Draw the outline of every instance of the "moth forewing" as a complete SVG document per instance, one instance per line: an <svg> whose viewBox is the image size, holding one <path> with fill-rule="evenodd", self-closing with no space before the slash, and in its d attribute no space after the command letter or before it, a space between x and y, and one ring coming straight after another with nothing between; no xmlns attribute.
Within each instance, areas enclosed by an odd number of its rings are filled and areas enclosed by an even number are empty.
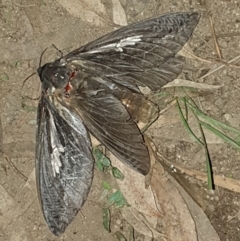
<svg viewBox="0 0 240 241"><path fill-rule="evenodd" d="M50 229L55 235L59 235L64 232L67 226L68 226L84 203L86 199L91 186L93 174L93 160L89 135L79 116L70 111L55 99L57 106L52 103L49 98L43 94L39 104L38 119L38 132L36 147L36 173L39 198L44 217Z"/></svg>

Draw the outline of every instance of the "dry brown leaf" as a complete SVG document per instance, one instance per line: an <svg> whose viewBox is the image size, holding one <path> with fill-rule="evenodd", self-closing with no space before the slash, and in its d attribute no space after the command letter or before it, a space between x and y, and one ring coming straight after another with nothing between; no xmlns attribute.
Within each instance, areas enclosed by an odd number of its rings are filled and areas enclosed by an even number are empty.
<svg viewBox="0 0 240 241"><path fill-rule="evenodd" d="M23 225L23 221L20 216L20 218L16 220L5 230L4 230L6 234L9 234L8 239L4 239L6 240L11 241L32 241L32 238L29 237L29 233L27 233L25 229L26 225Z"/></svg>
<svg viewBox="0 0 240 241"><path fill-rule="evenodd" d="M104 26L105 24L104 20L100 17L106 15L105 7L104 6L100 0L70 0L72 1L64 0L57 0L69 13L75 17L78 17L85 21L92 23L94 25L100 26Z"/></svg>
<svg viewBox="0 0 240 241"><path fill-rule="evenodd" d="M168 178L167 176L159 175L159 170L161 173L161 167L159 163L156 163L154 167L151 185L156 194L158 202L161 204L162 209L164 213L163 219L166 224L164 228L164 232L168 238L169 241L175 241L177 236L179 241L197 241L197 236L195 224L187 206L181 195Z"/></svg>
<svg viewBox="0 0 240 241"><path fill-rule="evenodd" d="M218 175L214 175L214 182L216 186L219 186L227 189L234 192L240 193L240 180L238 180L231 178L226 177ZM167 164L173 166L182 172L188 174L186 175L192 176L199 180L201 180L207 182L208 178L207 179L207 174L200 171L188 168L180 165L176 163L170 161L164 158L164 160ZM160 154L161 158L163 158L162 156L161 156Z"/></svg>
<svg viewBox="0 0 240 241"><path fill-rule="evenodd" d="M220 239L216 231L212 225L208 218L204 212L194 201L187 193L178 183L173 177L169 176L169 178L174 185L178 190L186 202L189 209L196 224L196 226L198 237L198 241L204 241L208 240L215 241L220 241Z"/></svg>
<svg viewBox="0 0 240 241"><path fill-rule="evenodd" d="M140 233L152 238L154 237L155 238L159 237L164 236L164 235L158 232L145 218L142 214L132 207L124 207L121 211L124 219L137 231Z"/></svg>
<svg viewBox="0 0 240 241"><path fill-rule="evenodd" d="M125 177L123 181L117 181L121 191L131 206L139 212L142 217L137 216L138 221L138 225L142 224L149 224L148 231L153 235L151 228L151 226L154 231L156 226L156 221L161 220L164 234L165 234L169 241L175 241L177 236L179 241L193 241L197 240L197 236L194 222L186 204L179 192L169 180L158 161L154 166L152 174L151 184L149 188L145 190L145 177L142 175L134 171L120 161L112 155L111 156L112 164L121 170ZM147 222L145 223L142 220L146 218ZM151 159L156 157L151 155Z"/></svg>
<svg viewBox="0 0 240 241"><path fill-rule="evenodd" d="M188 43L186 43L178 53L178 55L180 55L186 58L195 58L195 54L194 53L190 47Z"/></svg>
<svg viewBox="0 0 240 241"><path fill-rule="evenodd" d="M188 43L186 43L178 53L178 55L180 55L186 58L199 60L199 61L208 63L212 63L212 62L201 58L195 55L191 48L190 47Z"/></svg>
<svg viewBox="0 0 240 241"><path fill-rule="evenodd" d="M0 217L0 227L4 228L11 224L11 223L22 215L31 205L37 198L36 186L35 177L35 168L30 175L27 182L26 183L23 187L17 194L14 198L14 202L17 205L13 204L10 209L1 216ZM26 200L23 203L22 200Z"/></svg>
<svg viewBox="0 0 240 241"><path fill-rule="evenodd" d="M118 185L121 191L132 208L134 208L146 216L146 218L150 224L154 227L156 226L158 217L161 217L161 211L159 206L157 205L154 194L150 186L147 190L145 187L145 176L135 171L117 159L114 155L110 154L110 158L113 166L117 167L123 173L124 177L124 181L117 180Z"/></svg>
<svg viewBox="0 0 240 241"><path fill-rule="evenodd" d="M196 89L209 91L218 89L223 87L225 85L212 85L201 83L199 83L183 79L176 79L171 82L170 82L162 87L163 88L181 87L185 87L194 88Z"/></svg>
<svg viewBox="0 0 240 241"><path fill-rule="evenodd" d="M8 211L10 208L14 203L14 201L11 196L10 196L2 185L0 185L0 211L1 215Z"/></svg>
<svg viewBox="0 0 240 241"><path fill-rule="evenodd" d="M197 240L196 230L195 227L195 223L192 218L192 214L190 213L188 208L184 200L181 195L170 180L166 173L163 176L163 167L157 159L157 150L153 142L147 137L146 145L148 146L151 162L151 163L155 163L153 167L152 176L152 180L151 185L159 203L160 203L164 214L163 218L166 225L164 227L164 232L169 240L176 240L177 236L179 241L192 241Z"/></svg>
<svg viewBox="0 0 240 241"><path fill-rule="evenodd" d="M115 23L122 26L126 26L128 23L127 24L127 19L125 11L122 6L120 2L118 1L120 0L112 0L113 8L113 19L114 23Z"/></svg>

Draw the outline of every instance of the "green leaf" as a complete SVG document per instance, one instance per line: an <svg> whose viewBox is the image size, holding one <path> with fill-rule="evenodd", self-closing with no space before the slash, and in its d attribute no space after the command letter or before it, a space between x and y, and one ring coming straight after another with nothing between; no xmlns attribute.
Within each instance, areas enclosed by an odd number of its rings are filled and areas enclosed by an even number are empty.
<svg viewBox="0 0 240 241"><path fill-rule="evenodd" d="M128 241L134 241L135 240L134 235L134 229L131 225L129 228L129 237Z"/></svg>
<svg viewBox="0 0 240 241"><path fill-rule="evenodd" d="M99 147L94 147L93 149L93 153L95 160L100 160L102 155L102 152L97 148Z"/></svg>
<svg viewBox="0 0 240 241"><path fill-rule="evenodd" d="M108 182L104 181L102 182L102 186L104 189L111 190L112 188L112 187Z"/></svg>
<svg viewBox="0 0 240 241"><path fill-rule="evenodd" d="M105 167L109 167L111 164L110 160L96 147L97 148L93 148L93 153L96 163L99 162L102 164L103 168Z"/></svg>
<svg viewBox="0 0 240 241"><path fill-rule="evenodd" d="M124 175L122 173L118 168L114 167L112 169L112 173L114 177L120 180L123 180L124 179Z"/></svg>
<svg viewBox="0 0 240 241"><path fill-rule="evenodd" d="M99 202L104 199L108 196L110 191L106 189L104 189L101 194L98 200Z"/></svg>
<svg viewBox="0 0 240 241"><path fill-rule="evenodd" d="M119 191L121 190L117 190L117 191L110 195L108 199L108 202L111 204L115 204L117 208L118 207L122 207L126 205L126 206L130 206L127 202L125 198L121 192Z"/></svg>
<svg viewBox="0 0 240 241"><path fill-rule="evenodd" d="M104 168L101 162L102 161L97 160L96 163L97 168L102 172L104 171Z"/></svg>
<svg viewBox="0 0 240 241"><path fill-rule="evenodd" d="M20 61L16 61L15 63L15 67L19 67L21 65Z"/></svg>
<svg viewBox="0 0 240 241"><path fill-rule="evenodd" d="M110 211L108 208L103 208L103 225L105 229L109 232L111 232L110 227L110 218L111 220Z"/></svg>
<svg viewBox="0 0 240 241"><path fill-rule="evenodd" d="M103 156L103 158L101 160L102 164L106 167L109 167L111 164L110 160L105 156Z"/></svg>
<svg viewBox="0 0 240 241"><path fill-rule="evenodd" d="M4 73L5 74L1 74L0 77L0 79L3 81L8 81L9 80L9 76L8 75Z"/></svg>
<svg viewBox="0 0 240 241"><path fill-rule="evenodd" d="M120 231L116 231L115 235L119 241L127 241L127 240L124 236Z"/></svg>

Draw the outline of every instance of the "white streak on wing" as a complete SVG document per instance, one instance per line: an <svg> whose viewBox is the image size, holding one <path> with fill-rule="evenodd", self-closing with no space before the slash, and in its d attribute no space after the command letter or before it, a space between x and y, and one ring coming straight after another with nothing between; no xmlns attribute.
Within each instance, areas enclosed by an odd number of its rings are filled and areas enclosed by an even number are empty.
<svg viewBox="0 0 240 241"><path fill-rule="evenodd" d="M60 169L60 168L62 165L60 158L60 157L62 154L60 153L64 153L64 148L59 141L58 137L57 136L57 132L53 117L51 113L50 114L50 118L51 126L50 135L51 145L53 152L51 155L51 161L54 178L55 177L57 172L59 175Z"/></svg>
<svg viewBox="0 0 240 241"><path fill-rule="evenodd" d="M166 35L161 39L164 40L174 39L174 35Z"/></svg>
<svg viewBox="0 0 240 241"><path fill-rule="evenodd" d="M58 147L54 147L53 152L51 155L51 158L53 166L54 174L59 173L59 170L62 165L60 158L59 158L61 154L59 154L64 152L64 148L61 146L56 146Z"/></svg>
<svg viewBox="0 0 240 241"><path fill-rule="evenodd" d="M78 115L75 112L71 111L59 103L59 105L57 107L58 110L60 115L68 124L69 125L78 133L82 136L86 137L88 134L84 126L82 121Z"/></svg>
<svg viewBox="0 0 240 241"><path fill-rule="evenodd" d="M98 53L103 52L109 49L114 49L114 50L119 52L123 52L123 50L122 48L126 46L132 46L136 44L137 42L141 41L141 37L144 35L138 35L136 36L128 37L120 40L118 43L114 43L103 46L100 47L91 51L88 51L88 53Z"/></svg>

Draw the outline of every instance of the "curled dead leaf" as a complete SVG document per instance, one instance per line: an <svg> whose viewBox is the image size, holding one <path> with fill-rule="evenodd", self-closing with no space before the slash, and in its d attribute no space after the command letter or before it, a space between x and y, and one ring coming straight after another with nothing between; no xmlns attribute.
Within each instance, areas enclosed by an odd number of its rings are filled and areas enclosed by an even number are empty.
<svg viewBox="0 0 240 241"><path fill-rule="evenodd" d="M154 226L157 222L158 217L162 217L160 206L156 202L154 194L150 186L147 190L145 187L145 178L142 174L138 173L120 161L114 156L110 153L110 158L113 166L115 166L122 172L124 176L124 180L117 180L118 185L122 193L125 197L130 206L134 208L143 214L149 217L148 221Z"/></svg>
<svg viewBox="0 0 240 241"><path fill-rule="evenodd" d="M151 223L149 223L146 217L137 210L135 208L129 207L124 207L121 211L124 219L130 224L132 225L135 230L142 234L151 238L164 237L165 235L157 231L156 227L153 227Z"/></svg>
<svg viewBox="0 0 240 241"><path fill-rule="evenodd" d="M125 11L121 4L119 0L112 0L113 10L113 19L114 23L122 26L126 26L128 23L127 24L127 19Z"/></svg>
<svg viewBox="0 0 240 241"><path fill-rule="evenodd" d="M92 24L98 26L104 26L105 24L103 17L106 15L106 11L104 6L102 2L99 0L70 0L72 1L64 0L57 0L72 16L81 18L84 21L90 22Z"/></svg>
<svg viewBox="0 0 240 241"><path fill-rule="evenodd" d="M131 169L125 165L112 155L110 157L115 166L117 166L123 173L125 177L123 181L118 181L119 186L126 199L133 209L137 210L137 214L135 213L136 218L132 225L138 220L138 225L143 224L148 228L145 234L152 235L154 238L153 230L160 234L156 229L157 222L161 221L162 232L164 233L169 240L176 240L177 236L179 241L192 241L197 240L197 237L195 225L187 206L179 192L169 180L166 174L163 170L159 162L156 162L153 168L151 184L147 190L145 187L145 177ZM155 158L154 152L150 150L151 159ZM127 221L134 220L134 217L129 217ZM149 149L153 147L148 146Z"/></svg>
<svg viewBox="0 0 240 241"><path fill-rule="evenodd" d="M178 53L178 55L182 56L186 58L198 60L202 62L209 63L209 64L212 63L212 62L201 58L195 55L191 48L190 47L188 43L186 43Z"/></svg>
<svg viewBox="0 0 240 241"><path fill-rule="evenodd" d="M171 82L170 82L161 88L181 87L184 87L193 88L201 90L211 91L212 90L216 90L221 88L225 85L211 85L203 83L199 83L183 79L176 79Z"/></svg>

